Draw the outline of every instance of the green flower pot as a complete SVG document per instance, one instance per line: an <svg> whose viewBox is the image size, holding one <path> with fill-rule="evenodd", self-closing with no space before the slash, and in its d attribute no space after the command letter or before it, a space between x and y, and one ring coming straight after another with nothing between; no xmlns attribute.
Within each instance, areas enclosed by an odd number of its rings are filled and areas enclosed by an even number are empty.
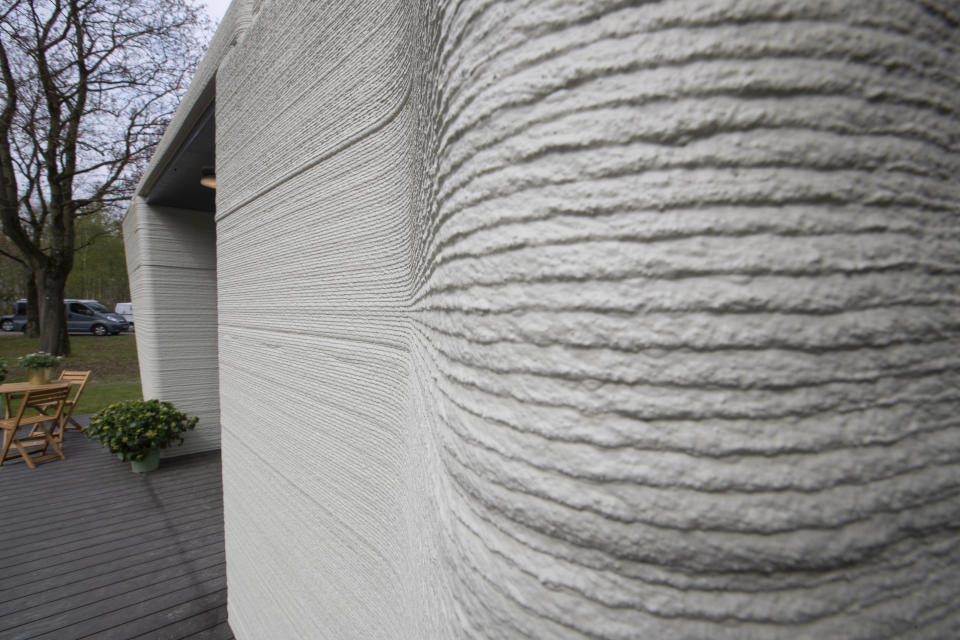
<svg viewBox="0 0 960 640"><path fill-rule="evenodd" d="M136 473L145 473L153 471L158 468L160 457L158 449L152 449L142 461L135 461L131 460L131 470Z"/></svg>

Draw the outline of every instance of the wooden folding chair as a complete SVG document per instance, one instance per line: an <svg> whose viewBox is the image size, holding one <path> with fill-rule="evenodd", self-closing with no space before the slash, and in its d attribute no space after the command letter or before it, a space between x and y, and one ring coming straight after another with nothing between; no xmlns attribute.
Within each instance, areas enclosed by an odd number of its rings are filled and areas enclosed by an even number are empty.
<svg viewBox="0 0 960 640"><path fill-rule="evenodd" d="M62 415L59 422L53 428L53 436L62 444L65 429L81 430L82 426L72 418L72 414L79 400L92 371L62 371L58 380L70 382L70 389L76 388L76 392L65 401ZM55 407L51 405L34 406L40 413L49 414ZM40 436L36 429L31 434L31 436Z"/></svg>
<svg viewBox="0 0 960 640"><path fill-rule="evenodd" d="M61 372L59 379L61 381L69 381L71 384L71 389L76 388L75 393L65 401L63 413L59 423L58 438L62 443L63 433L65 429L81 430L82 426L72 417L73 412L79 401L85 387L92 372L90 371L65 371Z"/></svg>
<svg viewBox="0 0 960 640"><path fill-rule="evenodd" d="M50 423L52 429L60 422L66 400L70 392L70 386L64 385L53 387L43 387L26 392L15 417L0 420L0 428L3 432L3 442L0 448L0 467L8 459L22 457L29 468L34 469L36 463L55 458L65 459L60 444L46 425ZM53 408L53 414L26 415L27 409L41 407ZM24 438L18 437L17 433L20 429L29 427L32 431ZM9 453L11 446L16 449L16 453ZM48 448L52 449L52 453L47 453Z"/></svg>

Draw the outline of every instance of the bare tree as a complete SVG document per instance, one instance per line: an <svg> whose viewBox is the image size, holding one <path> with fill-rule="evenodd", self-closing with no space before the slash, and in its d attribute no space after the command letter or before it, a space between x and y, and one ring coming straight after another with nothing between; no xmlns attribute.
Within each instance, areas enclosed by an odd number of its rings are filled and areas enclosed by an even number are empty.
<svg viewBox="0 0 960 640"><path fill-rule="evenodd" d="M189 82L209 34L208 20L189 0L0 0L0 71L3 102L0 117L0 221L5 235L13 242L34 278L37 294L41 350L59 354L69 354L63 299L66 280L74 263L76 218L90 211L109 211L129 199L137 180Z"/></svg>
<svg viewBox="0 0 960 640"><path fill-rule="evenodd" d="M33 272L27 262L7 238L3 238L4 242L0 244L0 255L18 264L22 273L22 286L11 287L3 294L11 296L3 301L9 306L15 303L17 296L11 294L18 290L27 298L27 320L24 330L25 335L34 338L39 336L39 328L36 284ZM32 225L28 230L34 243L39 243L42 235L42 229Z"/></svg>

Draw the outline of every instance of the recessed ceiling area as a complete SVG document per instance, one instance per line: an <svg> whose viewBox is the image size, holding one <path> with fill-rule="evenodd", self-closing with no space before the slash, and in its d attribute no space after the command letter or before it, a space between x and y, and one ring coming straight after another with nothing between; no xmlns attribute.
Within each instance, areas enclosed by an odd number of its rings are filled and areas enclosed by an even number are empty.
<svg viewBox="0 0 960 640"><path fill-rule="evenodd" d="M215 167L215 130L214 103L211 102L190 133L185 142L150 190L146 200L148 204L211 212L215 212L215 190L201 185L201 170L205 167Z"/></svg>

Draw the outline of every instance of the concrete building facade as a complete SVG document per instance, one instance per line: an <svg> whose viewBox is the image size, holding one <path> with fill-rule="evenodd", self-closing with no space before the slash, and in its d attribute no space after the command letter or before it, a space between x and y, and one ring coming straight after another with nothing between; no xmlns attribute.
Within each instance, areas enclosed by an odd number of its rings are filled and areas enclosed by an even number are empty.
<svg viewBox="0 0 960 640"><path fill-rule="evenodd" d="M202 418L183 451L222 450L230 625L240 639L655 638L945 638L960 632L960 184L960 7L950 0L665 0L661 2L234 0L123 222L145 397L161 397ZM202 166L216 166L216 193L198 186Z"/></svg>

